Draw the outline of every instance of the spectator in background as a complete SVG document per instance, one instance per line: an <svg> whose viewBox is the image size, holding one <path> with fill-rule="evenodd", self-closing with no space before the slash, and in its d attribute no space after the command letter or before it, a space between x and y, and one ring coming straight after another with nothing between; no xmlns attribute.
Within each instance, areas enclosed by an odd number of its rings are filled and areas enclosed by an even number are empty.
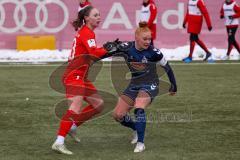
<svg viewBox="0 0 240 160"><path fill-rule="evenodd" d="M141 11L140 18L140 22L145 22L147 23L150 30L151 30L152 38L152 45L153 43L153 42L156 38L156 30L157 14L157 9L155 4L153 0L143 0Z"/></svg>
<svg viewBox="0 0 240 160"><path fill-rule="evenodd" d="M188 33L190 33L190 52L189 56L183 59L184 62L188 63L192 62L192 55L194 50L195 44L196 43L206 52L206 56L204 59L204 61L208 60L208 59L211 55L210 51L207 48L203 42L199 39L198 35L200 34L203 22L203 17L205 18L208 28L209 31L213 30L212 29L211 21L208 13L207 9L203 0L189 0L188 5L187 11L183 24L183 28L186 28L186 24L188 24Z"/></svg>
<svg viewBox="0 0 240 160"><path fill-rule="evenodd" d="M85 7L92 4L90 2L89 0L79 0L79 5L78 12Z"/></svg>
<svg viewBox="0 0 240 160"><path fill-rule="evenodd" d="M227 30L228 38L228 48L226 56L225 56L221 59L226 60L230 59L229 58L230 53L233 47L234 46L240 54L240 48L238 43L235 38L235 35L238 28L239 22L238 18L240 17L240 8L237 4L235 0L225 0L225 1L221 9L220 13L220 17L221 19L225 18L225 25Z"/></svg>

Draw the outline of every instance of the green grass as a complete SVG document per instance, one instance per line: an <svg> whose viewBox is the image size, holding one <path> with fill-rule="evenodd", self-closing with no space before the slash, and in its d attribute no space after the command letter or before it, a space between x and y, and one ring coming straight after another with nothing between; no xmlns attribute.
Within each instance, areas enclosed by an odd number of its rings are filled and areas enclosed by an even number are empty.
<svg viewBox="0 0 240 160"><path fill-rule="evenodd" d="M222 65L182 65L178 63L173 67L177 78L178 86L178 94L174 97L163 95L157 98L147 110L148 114L153 116L153 120L147 124L146 136L145 143L147 148L145 152L138 154L133 153L134 146L129 143L131 136L131 131L121 126L114 121L109 114L97 119L86 123L78 129L78 133L82 140L80 144L76 144L68 137L66 141L67 146L75 155L68 156L55 153L51 150L51 146L55 139L57 129L59 124L59 120L55 115L54 109L55 105L65 97L50 88L48 81L51 74L57 67L56 65L42 66L34 66L0 65L0 160L20 160L35 159L40 160L67 159L76 160L80 159L87 160L165 160L235 160L240 159L240 64ZM104 66L97 78L96 84L98 88L106 92L110 95L115 93L111 84L109 66ZM117 100L112 96L111 102L106 104L112 109Z"/></svg>

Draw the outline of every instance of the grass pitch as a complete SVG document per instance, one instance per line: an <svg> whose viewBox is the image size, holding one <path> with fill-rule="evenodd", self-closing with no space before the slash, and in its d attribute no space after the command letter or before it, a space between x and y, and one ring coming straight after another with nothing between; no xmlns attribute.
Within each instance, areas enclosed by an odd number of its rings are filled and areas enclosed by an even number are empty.
<svg viewBox="0 0 240 160"><path fill-rule="evenodd" d="M78 134L81 138L81 143L77 144L69 137L66 140L66 144L69 149L74 152L74 155L70 156L55 153L51 150L51 146L55 139L57 129L59 124L59 120L55 113L55 107L64 97L64 95L53 90L49 85L49 76L59 65L11 65L5 64L0 66L0 160L25 160L29 159L50 160L63 160L67 159L76 160L80 159L85 160L182 160L236 160L240 158L240 64L198 64L186 65L181 63L177 63L172 65L175 72L178 84L178 94L174 97L163 95L157 98L147 110L149 120L147 124L145 143L146 149L143 153L137 154L133 153L134 146L130 145L131 131L121 126L111 118L110 113L100 117L81 126L78 130ZM109 66L105 65L102 69L96 80L96 86L110 95L116 94L110 81ZM114 107L115 100L107 104Z"/></svg>

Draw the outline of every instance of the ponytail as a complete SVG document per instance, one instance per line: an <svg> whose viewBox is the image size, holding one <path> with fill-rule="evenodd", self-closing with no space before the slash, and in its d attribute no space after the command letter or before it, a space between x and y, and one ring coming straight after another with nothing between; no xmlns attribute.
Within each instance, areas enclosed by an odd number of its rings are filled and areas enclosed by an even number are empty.
<svg viewBox="0 0 240 160"><path fill-rule="evenodd" d="M151 31L148 26L147 22L139 22L139 27L136 29L135 34L136 35L138 35L143 32L151 32Z"/></svg>

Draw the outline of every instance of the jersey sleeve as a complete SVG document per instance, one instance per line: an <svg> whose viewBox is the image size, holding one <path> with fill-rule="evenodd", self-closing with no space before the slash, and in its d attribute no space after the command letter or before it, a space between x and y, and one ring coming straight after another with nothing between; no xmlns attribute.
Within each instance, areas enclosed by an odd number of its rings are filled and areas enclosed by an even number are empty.
<svg viewBox="0 0 240 160"><path fill-rule="evenodd" d="M98 58L99 58L105 55L108 52L102 47L98 48L96 42L95 38L93 37L84 37L83 39L82 37L82 42L86 48L89 54Z"/></svg>
<svg viewBox="0 0 240 160"><path fill-rule="evenodd" d="M160 66L165 66L166 65L168 61L167 61L162 53L159 49L155 48L153 48L154 56L153 57L153 61L158 62L156 63L162 65Z"/></svg>
<svg viewBox="0 0 240 160"><path fill-rule="evenodd" d="M177 92L177 86L175 76L171 67L168 62L165 58L161 51L159 49L155 48L153 49L154 53L154 58L157 63L158 64L162 66L167 74L169 80L171 84L171 86L169 90L171 92Z"/></svg>
<svg viewBox="0 0 240 160"><path fill-rule="evenodd" d="M183 23L185 26L187 24L188 20L188 7L187 9L187 13L186 11L185 17Z"/></svg>
<svg viewBox="0 0 240 160"><path fill-rule="evenodd" d="M157 13L157 9L155 5L156 4L150 4L150 18L149 16L148 26L152 26L155 19L156 19Z"/></svg>
<svg viewBox="0 0 240 160"><path fill-rule="evenodd" d="M235 4L234 8L235 14L234 13L233 18L239 18L240 16L240 9L239 5Z"/></svg>
<svg viewBox="0 0 240 160"><path fill-rule="evenodd" d="M224 17L224 10L222 5L220 12L220 17Z"/></svg>
<svg viewBox="0 0 240 160"><path fill-rule="evenodd" d="M198 8L199 8L205 19L208 27L211 27L212 26L211 23L210 17L205 4L203 0L199 0L197 4Z"/></svg>

